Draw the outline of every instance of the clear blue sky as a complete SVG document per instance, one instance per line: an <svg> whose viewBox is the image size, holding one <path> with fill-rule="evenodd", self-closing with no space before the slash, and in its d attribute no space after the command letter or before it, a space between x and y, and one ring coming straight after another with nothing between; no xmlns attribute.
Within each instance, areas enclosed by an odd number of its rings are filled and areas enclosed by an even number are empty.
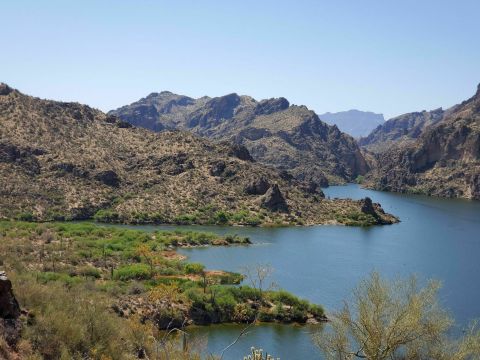
<svg viewBox="0 0 480 360"><path fill-rule="evenodd" d="M294 104L304 104L320 113L355 108L384 113L386 117L412 111L450 106L472 96L480 79L480 1L476 0L371 0L290 0L222 1L196 0L188 1L106 0L50 1L0 0L0 80L26 93L45 98L82 102L106 111L127 104L154 91L167 90L196 97L205 95L214 96L235 92L261 98L285 96Z"/></svg>

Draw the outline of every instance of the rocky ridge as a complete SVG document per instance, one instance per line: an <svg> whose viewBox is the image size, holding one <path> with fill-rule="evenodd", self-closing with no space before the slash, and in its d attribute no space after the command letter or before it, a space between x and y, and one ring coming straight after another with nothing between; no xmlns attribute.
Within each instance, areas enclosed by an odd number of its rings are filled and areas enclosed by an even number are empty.
<svg viewBox="0 0 480 360"><path fill-rule="evenodd" d="M167 92L153 93L138 101L110 112L131 124L156 131L171 129L186 130L195 134L218 141L231 141L245 146L256 161L289 172L297 179L315 183L318 187L332 183L342 183L354 180L358 175L365 174L368 170L368 166L358 146L353 138L343 133L335 126L326 125L315 113L304 106L291 105L286 98L275 98L258 101L248 96L240 96L234 93L214 98L204 97L196 99Z"/></svg>
<svg viewBox="0 0 480 360"><path fill-rule="evenodd" d="M362 148L375 153L379 153L398 143L406 143L414 142L428 127L437 123L443 119L445 115L454 109L445 111L441 108L435 110L409 113L390 119L383 124L377 127L367 136L359 139L359 143Z"/></svg>
<svg viewBox="0 0 480 360"><path fill-rule="evenodd" d="M445 112L439 110L429 113L428 118L432 119L436 116L440 117L421 130L418 137L407 142L397 142L393 146L377 155L377 166L368 177L367 185L381 190L401 192L411 192L444 197L456 197L480 200L480 84L477 91L473 97Z"/></svg>
<svg viewBox="0 0 480 360"><path fill-rule="evenodd" d="M44 221L94 218L110 222L149 223L304 224L341 223L353 225L365 225L380 223L368 214L362 214L360 203L349 200L325 200L316 182L295 180L288 172L280 173L252 159L248 150L239 143L215 142L185 132L169 131L157 133L134 127L119 118L77 103L65 103L31 97L2 84L0 88L0 196L0 218ZM340 148L342 135L335 127L331 128L317 120L310 112L310 121L300 121L295 131L315 131L337 136ZM264 102L257 111L267 113L285 105L280 101ZM207 109L203 108L190 118L200 123L211 120L210 116L204 116ZM379 214L387 222L396 222L395 218L387 214ZM239 99L235 96L215 101L231 103ZM216 113L223 117L229 115L219 108ZM304 108L290 107L292 111L304 112Z"/></svg>

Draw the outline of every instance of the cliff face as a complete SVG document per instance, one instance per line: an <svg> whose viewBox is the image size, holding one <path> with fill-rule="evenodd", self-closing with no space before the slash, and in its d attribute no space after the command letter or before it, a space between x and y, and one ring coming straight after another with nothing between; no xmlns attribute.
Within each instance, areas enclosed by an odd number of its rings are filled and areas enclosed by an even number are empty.
<svg viewBox="0 0 480 360"><path fill-rule="evenodd" d="M222 97L194 99L166 92L152 94L132 104L110 112L133 124L157 131L164 129L181 129L219 141L232 141L246 146L256 161L289 172L298 179L316 183L318 187L328 183L351 181L368 170L368 166L353 138L343 133L335 126L330 126L321 121L317 115L303 106L290 105L286 98L279 98L257 101L251 97L231 94ZM149 111L143 110L147 106Z"/></svg>
<svg viewBox="0 0 480 360"><path fill-rule="evenodd" d="M406 114L393 118L378 126L367 136L359 139L360 146L372 152L379 153L387 149L397 143L407 143L412 142L420 136L427 127L435 124L442 120L446 113L442 108L431 111L414 112Z"/></svg>
<svg viewBox="0 0 480 360"><path fill-rule="evenodd" d="M480 85L477 93L473 97L445 113L441 119L426 127L416 140L406 143L399 143L378 155L378 166L369 177L371 186L383 190L405 192L413 192L446 197L459 197L480 200Z"/></svg>
<svg viewBox="0 0 480 360"><path fill-rule="evenodd" d="M168 131L157 133L134 127L116 117L77 103L65 103L34 98L2 85L0 93L0 218L18 218L29 220L89 219L101 210L105 221L203 223L222 221L234 223L322 223L336 221L338 211L353 213L361 210L359 205L352 201L331 201L324 199L321 190L313 183L299 181L253 161L248 150L238 144L214 143L186 132ZM229 115L229 109L235 97L216 102L217 107L205 118L203 110L191 117L200 123ZM253 194L248 191L253 182L262 182L262 192ZM188 100L180 99L177 103L167 102L165 108L178 106ZM273 201L266 199L270 187L273 193ZM265 105L263 111L271 111L271 107Z"/></svg>

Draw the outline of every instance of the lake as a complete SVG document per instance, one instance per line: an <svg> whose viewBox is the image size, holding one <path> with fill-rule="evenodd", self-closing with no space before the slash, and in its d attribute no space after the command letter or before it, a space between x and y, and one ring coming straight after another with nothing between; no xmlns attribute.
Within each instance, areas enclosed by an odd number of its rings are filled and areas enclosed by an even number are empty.
<svg viewBox="0 0 480 360"><path fill-rule="evenodd" d="M360 280L366 277L374 270L391 279L416 274L421 281L433 278L442 281L443 285L440 295L441 302L452 312L460 327L472 319L480 317L480 213L480 202L454 199L440 199L421 196L389 193L362 189L358 185L332 186L324 190L326 196L358 199L368 196L375 202L380 202L385 210L399 216L401 220L399 224L364 228L337 226L325 226L280 228L182 227L224 233L235 233L252 238L253 245L248 247L221 247L186 249L181 250L191 261L204 263L208 269L220 269L241 272L242 268L259 264L270 264L274 270L271 280L281 288L325 307L327 313L339 308ZM310 333L318 331L317 327L280 325L275 324L256 326L224 355L224 359L241 360L251 346L264 348L283 360L296 359L322 359L321 355L312 344ZM241 328L236 324L191 328L192 337L203 343L208 335L207 350L217 354L235 339ZM146 229L159 228L142 226Z"/></svg>

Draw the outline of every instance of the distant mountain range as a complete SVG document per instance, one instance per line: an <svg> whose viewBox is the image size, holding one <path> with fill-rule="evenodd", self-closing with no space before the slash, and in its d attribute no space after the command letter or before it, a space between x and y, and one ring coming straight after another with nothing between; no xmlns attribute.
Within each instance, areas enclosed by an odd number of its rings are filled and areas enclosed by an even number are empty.
<svg viewBox="0 0 480 360"><path fill-rule="evenodd" d="M356 138L364 137L370 134L370 132L378 126L383 124L385 120L382 114L375 113L356 110L351 110L332 113L329 112L319 115L320 119L331 125L336 125L342 131Z"/></svg>
<svg viewBox="0 0 480 360"><path fill-rule="evenodd" d="M310 182L304 182L254 161L246 148L236 143L215 142L186 132L166 131L158 133L135 127L119 118L81 104L39 99L24 94L4 84L0 85L0 218L45 221L96 218L106 222L204 224L307 224L338 223L364 225L397 221L370 201L334 200L325 199L321 190ZM232 116L232 104L251 103L257 113L266 114L286 105L283 99L255 104L250 99L230 96L222 99L202 99L188 118L192 125L214 124L217 119ZM318 122L312 114L303 131L321 131L341 148L344 141L355 151L360 152L353 139L343 137L339 131ZM184 116L175 117L168 109L193 105L188 99L176 97L162 108L174 124L177 118L184 122ZM148 106L133 109L133 115L137 111L148 110ZM199 106L202 102L211 103L209 107Z"/></svg>
<svg viewBox="0 0 480 360"><path fill-rule="evenodd" d="M290 105L286 98L275 98L258 101L249 96L240 96L235 93L213 98L207 97L195 99L165 91L158 93L153 93L133 103L108 113L134 125L157 131L168 129L183 130L218 141L227 141L245 146L256 161L289 173L299 180L306 181L311 184L312 188L334 183L342 183L352 181L359 175L367 174L369 167L355 140L350 136L340 131L337 126L331 126L322 121L315 113L304 106Z"/></svg>

